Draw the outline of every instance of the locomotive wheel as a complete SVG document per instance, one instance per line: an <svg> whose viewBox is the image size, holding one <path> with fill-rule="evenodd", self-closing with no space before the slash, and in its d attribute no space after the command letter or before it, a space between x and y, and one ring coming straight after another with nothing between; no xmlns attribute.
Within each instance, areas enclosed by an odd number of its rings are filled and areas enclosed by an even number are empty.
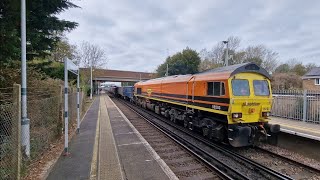
<svg viewBox="0 0 320 180"><path fill-rule="evenodd" d="M186 129L188 126L188 121L186 120L184 120L184 124L183 124Z"/></svg>
<svg viewBox="0 0 320 180"><path fill-rule="evenodd" d="M173 114L171 115L170 116L170 121L172 121L173 122L175 118Z"/></svg>
<svg viewBox="0 0 320 180"><path fill-rule="evenodd" d="M173 122L176 124L177 123L177 119L175 118L173 118Z"/></svg>
<svg viewBox="0 0 320 180"><path fill-rule="evenodd" d="M209 135L209 128L207 127L203 127L202 130L202 134L205 138L206 137Z"/></svg>
<svg viewBox="0 0 320 180"><path fill-rule="evenodd" d="M192 132L194 129L192 122L190 122L188 123L188 127Z"/></svg>

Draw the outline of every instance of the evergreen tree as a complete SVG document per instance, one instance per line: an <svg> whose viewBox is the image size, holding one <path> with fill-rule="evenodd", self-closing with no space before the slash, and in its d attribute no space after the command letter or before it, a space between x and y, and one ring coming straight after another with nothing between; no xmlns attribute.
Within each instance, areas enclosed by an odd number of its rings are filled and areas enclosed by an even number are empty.
<svg viewBox="0 0 320 180"><path fill-rule="evenodd" d="M70 8L75 8L79 7L69 1L71 0L28 0L26 3L26 13L27 35L27 59L31 59L34 57L43 57L49 54L55 45L60 39L61 35L66 31L70 31L79 25L75 22L58 19L56 15ZM20 17L20 1L16 0L1 0L0 5L0 60L1 64L20 59L21 46L20 35L21 24Z"/></svg>
<svg viewBox="0 0 320 180"><path fill-rule="evenodd" d="M201 61L199 55L196 51L191 49L187 47L187 48L182 51L175 54L172 57L168 57L164 63L159 66L158 66L157 70L156 70L159 77L164 76L165 76L167 68L167 63L169 68L168 69L169 75L188 74L193 74L198 72L199 66Z"/></svg>

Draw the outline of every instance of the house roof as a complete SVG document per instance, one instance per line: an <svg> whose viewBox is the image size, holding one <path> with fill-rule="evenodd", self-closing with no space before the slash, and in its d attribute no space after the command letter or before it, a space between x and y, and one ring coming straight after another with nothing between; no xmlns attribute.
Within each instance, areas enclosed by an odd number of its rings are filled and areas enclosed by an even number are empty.
<svg viewBox="0 0 320 180"><path fill-rule="evenodd" d="M308 72L304 75L304 77L315 76L320 76L320 67L317 67L313 68Z"/></svg>

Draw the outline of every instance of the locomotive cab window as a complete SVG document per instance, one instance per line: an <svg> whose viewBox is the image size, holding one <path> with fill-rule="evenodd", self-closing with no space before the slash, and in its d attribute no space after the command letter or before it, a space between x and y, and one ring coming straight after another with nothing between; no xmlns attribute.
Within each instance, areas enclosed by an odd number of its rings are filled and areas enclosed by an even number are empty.
<svg viewBox="0 0 320 180"><path fill-rule="evenodd" d="M207 85L207 95L212 96L221 96L225 95L225 87L223 82L208 82Z"/></svg>
<svg viewBox="0 0 320 180"><path fill-rule="evenodd" d="M268 83L266 80L255 80L253 81L254 91L255 95L260 96L268 96L270 95Z"/></svg>
<svg viewBox="0 0 320 180"><path fill-rule="evenodd" d="M249 84L248 80L242 79L233 79L232 82L232 87L233 95L236 96L249 96L250 94Z"/></svg>

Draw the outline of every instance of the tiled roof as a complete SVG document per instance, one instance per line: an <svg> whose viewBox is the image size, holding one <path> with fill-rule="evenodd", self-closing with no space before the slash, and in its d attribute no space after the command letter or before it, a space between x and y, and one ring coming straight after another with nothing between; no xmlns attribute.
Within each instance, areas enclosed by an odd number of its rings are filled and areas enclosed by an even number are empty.
<svg viewBox="0 0 320 180"><path fill-rule="evenodd" d="M308 72L303 76L320 76L320 67L316 67L314 68L313 68Z"/></svg>

